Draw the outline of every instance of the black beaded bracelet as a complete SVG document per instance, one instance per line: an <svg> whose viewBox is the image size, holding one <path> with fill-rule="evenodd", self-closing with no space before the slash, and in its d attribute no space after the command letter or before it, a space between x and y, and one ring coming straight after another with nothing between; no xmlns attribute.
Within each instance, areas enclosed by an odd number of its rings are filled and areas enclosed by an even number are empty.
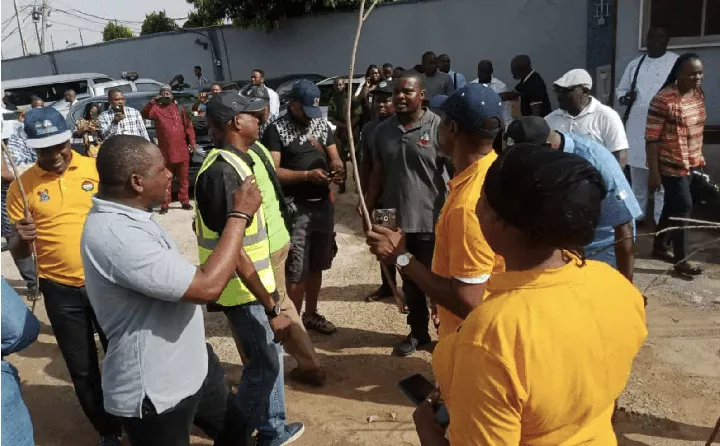
<svg viewBox="0 0 720 446"><path fill-rule="evenodd" d="M232 218L230 217L245 219L247 222L248 226L252 224L253 220L253 216L250 215L243 212L237 211L233 211L228 214L228 218Z"/></svg>

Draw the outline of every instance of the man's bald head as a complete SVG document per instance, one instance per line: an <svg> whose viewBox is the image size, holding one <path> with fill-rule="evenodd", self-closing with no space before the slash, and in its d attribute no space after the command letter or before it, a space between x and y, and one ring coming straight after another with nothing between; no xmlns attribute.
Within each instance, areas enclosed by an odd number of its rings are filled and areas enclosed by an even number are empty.
<svg viewBox="0 0 720 446"><path fill-rule="evenodd" d="M522 79L528 75L532 71L532 67L530 58L526 55L518 55L512 59L511 64L511 71L515 79Z"/></svg>
<svg viewBox="0 0 720 446"><path fill-rule="evenodd" d="M152 166L154 155L159 152L159 148L142 137L131 135L116 135L106 140L99 151L97 158L97 168L99 176L100 187L105 189L104 194L109 189L113 190L122 189L122 186L130 187L130 180L133 175L147 175Z"/></svg>
<svg viewBox="0 0 720 446"><path fill-rule="evenodd" d="M494 71L492 63L490 60L482 60L478 63L477 70L478 82L485 84L492 82L492 76Z"/></svg>

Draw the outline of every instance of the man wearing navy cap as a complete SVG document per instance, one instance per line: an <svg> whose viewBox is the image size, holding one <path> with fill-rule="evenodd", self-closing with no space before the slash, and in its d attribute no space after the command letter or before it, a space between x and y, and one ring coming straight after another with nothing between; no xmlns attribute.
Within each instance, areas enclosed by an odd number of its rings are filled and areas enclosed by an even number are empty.
<svg viewBox="0 0 720 446"><path fill-rule="evenodd" d="M36 245L39 274L39 288L44 297L46 312L67 367L79 402L85 414L101 437L100 445L120 445L121 426L118 420L105 411L99 364L94 336L94 331L98 332L103 349L107 350L107 339L99 326L85 288L85 271L81 260L80 243L84 222L92 206L91 198L96 193L99 179L94 159L82 156L72 150L70 144L71 133L62 114L51 106L28 111L25 121L27 144L38 152L37 162L11 184L7 198L8 215L13 225L11 239L19 258L30 256L32 242ZM23 201L17 181L22 182L29 204L30 218L25 218Z"/></svg>
<svg viewBox="0 0 720 446"><path fill-rule="evenodd" d="M451 159L456 170L454 178L448 183L449 193L436 227L436 241L431 270L409 252L405 245L405 234L376 226L366 235L372 252L388 263L394 263L399 266L403 275L414 282L437 305L440 319L439 335L441 339L457 330L463 320L482 300L490 273L504 270L502 258L495 255L483 237L476 213L476 207L487 171L498 156L493 149L493 142L503 127L503 108L501 98L488 87L481 84L467 84L446 99L439 107L442 120L438 130L441 150Z"/></svg>
<svg viewBox="0 0 720 446"><path fill-rule="evenodd" d="M334 333L337 328L317 311L317 303L322 281L322 271L330 269L336 250L334 231L334 205L330 198L330 183L341 184L344 176L344 165L338 153L332 131L320 108L320 90L315 84L307 80L299 80L292 88L287 114L271 124L264 133L262 142L272 154L285 195L293 198L297 208L291 233L291 246L286 266L288 293L300 313L305 299L306 305L303 321L305 327L326 334Z"/></svg>

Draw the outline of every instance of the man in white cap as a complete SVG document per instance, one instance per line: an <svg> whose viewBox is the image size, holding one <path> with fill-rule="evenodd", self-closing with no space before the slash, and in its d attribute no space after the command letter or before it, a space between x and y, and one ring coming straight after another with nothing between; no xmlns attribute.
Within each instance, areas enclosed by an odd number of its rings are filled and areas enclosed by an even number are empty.
<svg viewBox="0 0 720 446"><path fill-rule="evenodd" d="M592 78L586 70L580 69L572 69L554 82L554 89L557 95L559 109L547 115L545 119L552 130L574 133L584 136L605 146L615 156L623 170L627 161L627 154L629 145L621 118L615 110L605 105L589 94L592 87Z"/></svg>

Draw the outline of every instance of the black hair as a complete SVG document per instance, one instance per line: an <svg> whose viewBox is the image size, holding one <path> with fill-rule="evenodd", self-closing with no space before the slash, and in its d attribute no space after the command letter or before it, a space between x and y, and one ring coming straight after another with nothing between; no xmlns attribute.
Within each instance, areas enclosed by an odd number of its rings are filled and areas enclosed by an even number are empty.
<svg viewBox="0 0 720 446"><path fill-rule="evenodd" d="M194 69L198 69L198 70L202 71L202 67L198 65L194 66Z"/></svg>
<svg viewBox="0 0 720 446"><path fill-rule="evenodd" d="M127 185L133 174L147 174L153 161L147 148L151 143L142 137L131 135L115 135L104 141L98 153L96 164L99 177L100 188L105 187L104 194L110 188L117 188Z"/></svg>
<svg viewBox="0 0 720 446"><path fill-rule="evenodd" d="M374 69L378 69L378 71L380 71L377 65L373 64L372 64L368 66L365 73L365 77L369 77L370 76L370 72Z"/></svg>
<svg viewBox="0 0 720 446"><path fill-rule="evenodd" d="M695 53L685 53L678 57L669 74L668 77L663 85L660 90L662 90L668 86L674 84L677 80L680 72L685 62L693 60L701 60L699 55Z"/></svg>
<svg viewBox="0 0 720 446"><path fill-rule="evenodd" d="M407 71L401 66L397 66L399 67L395 67L394 66L393 71L397 70L401 72Z"/></svg>
<svg viewBox="0 0 720 446"><path fill-rule="evenodd" d="M84 118L88 120L91 119L90 112L94 106L98 109L98 115L100 114L101 110L101 109L98 103L90 102L86 107L84 115Z"/></svg>
<svg viewBox="0 0 720 446"><path fill-rule="evenodd" d="M648 29L648 33L652 30L663 30L668 36L669 38L670 34L670 30L668 26L664 24L660 23L658 24L652 24Z"/></svg>
<svg viewBox="0 0 720 446"><path fill-rule="evenodd" d="M401 85L401 80L406 79L415 79L418 83L421 89L424 89L424 77L420 73L413 71L404 71L397 77L395 85Z"/></svg>
<svg viewBox="0 0 720 446"><path fill-rule="evenodd" d="M435 53L431 51L426 51L422 56L421 60L423 60L427 57L437 57Z"/></svg>
<svg viewBox="0 0 720 446"><path fill-rule="evenodd" d="M581 157L536 144L519 144L503 151L487 172L483 192L489 204L504 221L520 230L533 241L547 247L577 252L582 258L582 248L594 239L596 227L600 218L601 206L607 192L606 186L598 170Z"/></svg>
<svg viewBox="0 0 720 446"><path fill-rule="evenodd" d="M30 102L31 104L34 102L39 101L43 101L44 103L44 100L40 97L36 95L32 95L30 98ZM10 97L6 96L4 97L10 99L8 98Z"/></svg>
<svg viewBox="0 0 720 446"><path fill-rule="evenodd" d="M439 55L438 54L438 59L442 58L446 58L450 59L450 56L448 54L444 53Z"/></svg>
<svg viewBox="0 0 720 446"><path fill-rule="evenodd" d="M265 77L265 72L261 69L255 69L251 72L256 72L260 74L264 79Z"/></svg>
<svg viewBox="0 0 720 446"><path fill-rule="evenodd" d="M383 70L384 69L392 69L394 68L392 64L388 62L387 62L382 65Z"/></svg>
<svg viewBox="0 0 720 446"><path fill-rule="evenodd" d="M123 94L123 93L120 89L116 88L113 87L113 88L108 89L107 94L108 99L111 99L113 95L118 93Z"/></svg>
<svg viewBox="0 0 720 446"><path fill-rule="evenodd" d="M492 61L488 60L481 60L480 62L479 60L478 66L482 64L488 66L491 72L494 71Z"/></svg>

